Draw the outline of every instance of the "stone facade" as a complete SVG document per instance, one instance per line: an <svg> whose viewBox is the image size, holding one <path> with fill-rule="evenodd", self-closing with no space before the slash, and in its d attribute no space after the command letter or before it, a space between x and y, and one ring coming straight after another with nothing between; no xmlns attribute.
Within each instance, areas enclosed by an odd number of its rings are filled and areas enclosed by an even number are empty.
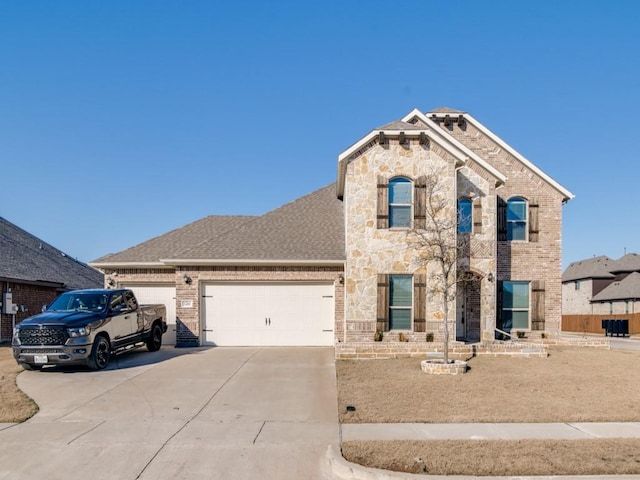
<svg viewBox="0 0 640 480"><path fill-rule="evenodd" d="M447 312L450 338L468 341L492 341L499 322L502 282L526 282L530 287L529 327L520 329L538 338L544 331L547 335L559 332L561 323L561 245L562 205L571 195L469 117L451 122L449 114L441 113L425 118L419 115L381 128L378 134L364 139L343 156L344 188L346 268L345 344L371 342L379 328L380 293L377 278L379 274L425 275L427 279L424 332L432 337L426 339L422 326L414 323L408 331L385 331L381 343L406 339L410 342L443 341L443 304L429 284L435 265L424 265L417 261L419 254L406 239L415 225L406 229L380 228L378 210L380 183L401 176L417 182L420 177L437 170L452 216L460 199L468 199L472 205L472 228L470 234L458 234L457 293ZM529 231L525 240L509 241L500 237L501 218L505 218L506 210L499 207L514 196L524 199L529 210L527 225ZM422 308L421 302L414 291L413 308ZM424 134L415 134L421 128L429 135L426 142ZM415 196L413 208L420 202Z"/></svg>

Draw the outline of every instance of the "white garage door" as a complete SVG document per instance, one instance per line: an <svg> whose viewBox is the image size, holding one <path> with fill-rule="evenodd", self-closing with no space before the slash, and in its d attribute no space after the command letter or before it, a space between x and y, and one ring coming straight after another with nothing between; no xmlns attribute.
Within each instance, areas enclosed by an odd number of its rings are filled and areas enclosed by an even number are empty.
<svg viewBox="0 0 640 480"><path fill-rule="evenodd" d="M140 304L165 304L167 313L167 331L163 336L163 345L176 345L176 289L174 285L144 284L126 284L122 287L131 289L134 293Z"/></svg>
<svg viewBox="0 0 640 480"><path fill-rule="evenodd" d="M334 344L334 286L329 284L286 283L228 283L205 285L203 303L204 343L209 345L230 346L330 346Z"/></svg>

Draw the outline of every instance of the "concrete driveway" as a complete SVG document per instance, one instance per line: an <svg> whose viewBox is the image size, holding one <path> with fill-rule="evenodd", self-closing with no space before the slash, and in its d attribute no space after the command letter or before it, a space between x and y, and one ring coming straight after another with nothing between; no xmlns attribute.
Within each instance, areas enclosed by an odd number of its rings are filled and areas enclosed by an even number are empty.
<svg viewBox="0 0 640 480"><path fill-rule="evenodd" d="M339 433L334 356L332 348L234 348L184 349L164 348L158 352L133 352L119 357L104 371L46 369L41 372L24 372L18 378L18 385L39 404L41 411L28 422L4 428L0 433L0 479L142 479L322 479L320 465L329 445L339 448Z"/></svg>

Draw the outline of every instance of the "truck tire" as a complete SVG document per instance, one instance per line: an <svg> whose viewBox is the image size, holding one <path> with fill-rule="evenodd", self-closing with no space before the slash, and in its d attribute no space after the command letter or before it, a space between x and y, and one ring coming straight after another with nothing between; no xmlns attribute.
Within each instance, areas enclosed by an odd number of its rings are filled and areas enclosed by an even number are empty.
<svg viewBox="0 0 640 480"><path fill-rule="evenodd" d="M88 367L94 370L102 370L108 365L111 354L111 348L109 340L103 335L99 335L94 341L91 352L87 360Z"/></svg>
<svg viewBox="0 0 640 480"><path fill-rule="evenodd" d="M151 329L150 334L146 342L146 344L148 351L153 352L157 351L161 348L162 342L162 329L158 323L154 323Z"/></svg>

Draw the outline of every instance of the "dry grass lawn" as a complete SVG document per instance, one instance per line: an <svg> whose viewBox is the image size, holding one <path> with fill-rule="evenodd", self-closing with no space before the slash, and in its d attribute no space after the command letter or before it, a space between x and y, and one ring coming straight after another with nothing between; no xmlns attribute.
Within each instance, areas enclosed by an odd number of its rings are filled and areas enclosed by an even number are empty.
<svg viewBox="0 0 640 480"><path fill-rule="evenodd" d="M7 345L0 345L0 423L4 423L23 422L38 412L38 405L17 388L16 381L16 376L24 370L17 364L12 355L11 348Z"/></svg>
<svg viewBox="0 0 640 480"><path fill-rule="evenodd" d="M469 360L470 371L460 376L431 376L421 372L419 359L336 361L340 418L343 423L399 423L408 422L431 423L502 422L516 423L579 422L623 422L640 421L640 352L558 347L551 349L549 358L476 357ZM569 475L640 474L640 439L598 439L574 441L526 440L516 441L500 440L343 442L343 454L347 460L373 467L415 473L454 475ZM346 412L346 405L356 406L355 412Z"/></svg>

